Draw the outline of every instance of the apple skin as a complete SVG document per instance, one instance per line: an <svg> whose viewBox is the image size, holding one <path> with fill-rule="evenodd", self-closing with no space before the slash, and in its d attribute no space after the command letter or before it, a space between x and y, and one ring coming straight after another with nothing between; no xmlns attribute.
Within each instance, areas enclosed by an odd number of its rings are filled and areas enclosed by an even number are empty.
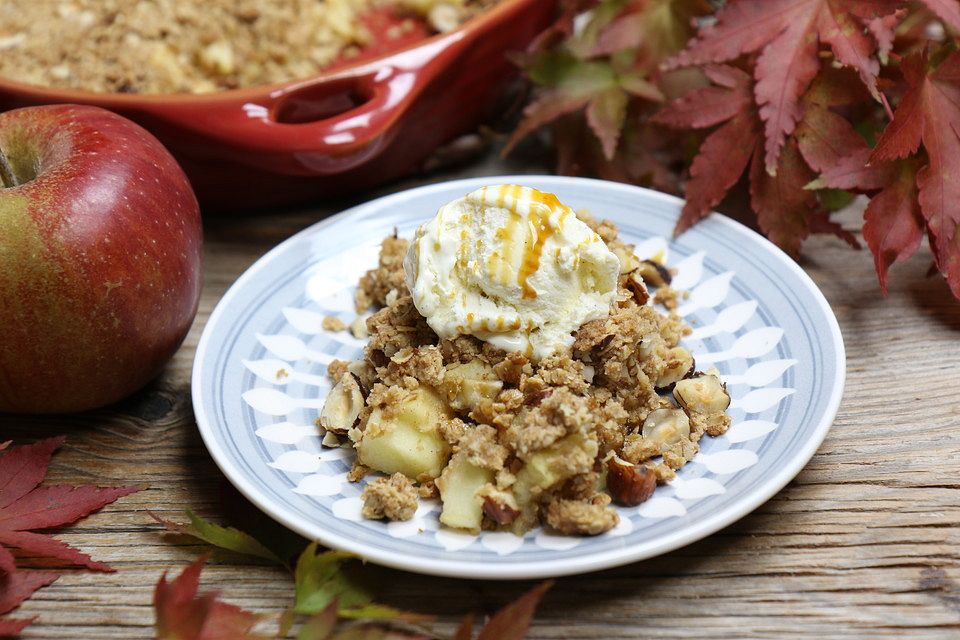
<svg viewBox="0 0 960 640"><path fill-rule="evenodd" d="M23 183L0 190L0 411L27 413L75 412L107 405L131 394L155 377L180 345L196 314L202 281L202 230L198 204L184 172L161 143L143 128L112 112L89 106L59 105L22 108L0 114L0 148Z"/></svg>

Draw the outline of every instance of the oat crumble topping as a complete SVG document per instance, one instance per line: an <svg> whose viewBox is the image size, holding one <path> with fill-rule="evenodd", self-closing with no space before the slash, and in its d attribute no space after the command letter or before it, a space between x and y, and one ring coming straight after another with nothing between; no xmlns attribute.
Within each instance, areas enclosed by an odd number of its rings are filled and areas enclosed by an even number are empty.
<svg viewBox="0 0 960 640"><path fill-rule="evenodd" d="M578 216L598 233L622 262L617 298L607 317L586 323L576 332L572 349L533 362L521 353L505 353L469 335L441 341L416 310L405 284L402 265L408 242L393 235L384 241L378 266L361 277L357 297L357 310L380 307L365 323L370 336L362 362L333 362L328 371L335 381L349 374L360 385L365 401L348 432L358 453L357 465L390 475L370 482L364 491L364 516L399 520L412 517L417 497L441 497L441 523L470 531L505 530L520 534L540 524L565 535L596 535L615 527L620 520L612 503L633 505L648 498L655 483L665 483L698 452L701 437L722 435L730 425L728 392L715 371L697 372L692 355L678 343L691 330L672 309L683 295L669 287L670 274L664 268L637 260L632 246L619 239L615 224L578 212ZM607 475L615 463L616 478ZM652 306L658 300L667 311Z"/></svg>
<svg viewBox="0 0 960 640"><path fill-rule="evenodd" d="M384 519L399 521L406 521L412 519L416 511L418 502L418 495L417 490L409 479L401 473L395 473L388 478L378 478L367 484L362 494L363 500L362 514L365 518L374 519Z"/></svg>
<svg viewBox="0 0 960 640"><path fill-rule="evenodd" d="M375 7L389 6L408 16L382 35L387 38L398 38L417 28L414 20L424 21L432 32L450 31L497 0L250 0L61 0L55 1L5 0L0 25L0 75L26 83L101 92L162 93L200 93L277 83L311 76L337 60L356 56L372 37L360 18Z"/></svg>

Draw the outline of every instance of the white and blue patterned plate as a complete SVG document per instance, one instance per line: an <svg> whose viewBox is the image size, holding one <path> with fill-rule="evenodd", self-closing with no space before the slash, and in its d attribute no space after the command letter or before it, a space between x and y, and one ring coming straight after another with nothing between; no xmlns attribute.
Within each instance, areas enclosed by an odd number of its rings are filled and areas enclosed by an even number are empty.
<svg viewBox="0 0 960 640"><path fill-rule="evenodd" d="M378 563L417 572L459 577L515 579L563 575L605 568L661 554L707 536L755 509L787 484L810 459L826 435L839 406L845 377L845 355L838 324L820 290L792 260L756 233L724 217L712 216L675 240L670 237L682 202L668 195L617 183L560 177L509 176L463 180L418 188L375 200L318 223L277 246L240 277L215 308L199 343L193 373L193 400L199 429L214 460L243 494L271 516L302 535ZM395 227L407 238L443 204L483 185L515 182L552 192L569 205L615 221L642 258L664 252L669 266L677 270L674 285L691 291L678 310L695 329L686 342L701 369L717 366L731 390L733 425L724 437L703 439L701 453L640 507L620 509L621 525L594 538L564 537L535 529L523 537L493 531L474 536L439 527L437 502L424 500L412 522L390 523L360 519L360 485L345 480L354 453L346 449L322 449L314 421L330 387L324 368L333 358L357 359L364 345L346 332L323 332L320 319L333 314L348 323L354 318L353 294L359 274L376 263L379 244Z"/></svg>

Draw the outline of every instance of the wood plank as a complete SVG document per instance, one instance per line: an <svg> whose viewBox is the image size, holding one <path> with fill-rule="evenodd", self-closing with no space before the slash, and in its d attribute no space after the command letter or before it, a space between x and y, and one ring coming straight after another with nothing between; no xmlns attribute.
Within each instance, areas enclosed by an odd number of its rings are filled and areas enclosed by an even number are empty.
<svg viewBox="0 0 960 640"><path fill-rule="evenodd" d="M925 278L929 253L894 269L890 294L881 300L868 253L854 254L834 239L810 240L803 266L823 290L840 319L848 352L848 386L835 426L813 460L794 482L754 513L709 538L662 557L603 572L563 578L546 598L530 637L539 639L636 638L960 638L960 309L939 278ZM345 202L330 207L257 218L208 221L205 284L198 318L182 348L158 380L119 406L78 416L46 417L0 417L2 439L28 440L67 432L71 438L50 469L50 482L134 483L146 487L57 536L116 567L116 574L69 572L25 604L17 615L39 617L23 638L105 639L149 637L152 623L151 589L164 570L177 570L208 549L163 535L146 510L177 518L189 507L218 520L225 517L219 491L224 480L203 447L192 419L189 386L192 357L203 325L222 293L247 266L278 242ZM435 630L448 635L465 612L490 613L531 585L432 578L381 569L385 603L440 615ZM203 586L222 590L227 600L258 611L277 612L290 603L292 584L285 571L217 553L204 575ZM468 170L477 174L496 173L503 164L490 160Z"/></svg>

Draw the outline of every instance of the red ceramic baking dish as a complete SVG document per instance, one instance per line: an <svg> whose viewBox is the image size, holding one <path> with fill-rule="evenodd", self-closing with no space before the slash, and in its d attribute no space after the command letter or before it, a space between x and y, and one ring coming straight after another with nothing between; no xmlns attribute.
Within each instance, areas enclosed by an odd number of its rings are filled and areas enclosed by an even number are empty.
<svg viewBox="0 0 960 640"><path fill-rule="evenodd" d="M355 191L395 178L420 165L436 147L473 128L492 115L516 70L504 54L524 48L555 17L556 0L505 0L451 32L430 37L392 53L325 72L308 79L269 86L198 95L183 94L149 95L110 93L101 94L28 85L0 78L0 109L51 103L80 103L102 106L132 118L154 133L179 158L206 210L237 210L289 204Z"/></svg>

